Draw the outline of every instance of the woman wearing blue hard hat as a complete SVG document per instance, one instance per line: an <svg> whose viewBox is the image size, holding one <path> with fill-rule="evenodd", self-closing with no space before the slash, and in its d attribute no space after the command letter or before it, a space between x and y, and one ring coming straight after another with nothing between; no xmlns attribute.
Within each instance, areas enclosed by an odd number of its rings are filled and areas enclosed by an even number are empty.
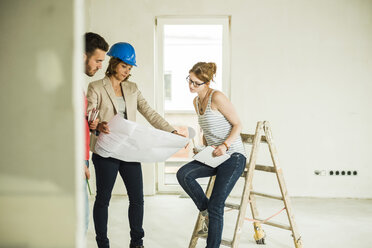
<svg viewBox="0 0 372 248"><path fill-rule="evenodd" d="M136 65L136 57L134 47L128 43L121 42L113 45L107 53L111 58L104 78L89 84L87 96L88 102L88 112L94 108L100 111L98 118L103 121L98 124L97 131L105 133L110 132L107 122L111 120L117 113L122 114L127 120L136 121L136 114L137 110L156 128L166 131L177 133L177 131L155 111L151 108L140 92L135 82L128 81L132 67ZM91 135L91 139L90 148L93 153L92 160L95 168L97 192L93 212L96 235L96 240L99 248L105 248L109 247L109 240L107 236L108 207L112 191L118 172L122 178L126 187L129 199L129 206L128 213L130 228L130 238L131 236L130 248L139 248L144 247L143 244L144 231L142 227L143 221L144 204L143 195L143 185L141 164L137 162L127 162L112 158L105 158L98 155L94 149L97 138L95 135Z"/></svg>

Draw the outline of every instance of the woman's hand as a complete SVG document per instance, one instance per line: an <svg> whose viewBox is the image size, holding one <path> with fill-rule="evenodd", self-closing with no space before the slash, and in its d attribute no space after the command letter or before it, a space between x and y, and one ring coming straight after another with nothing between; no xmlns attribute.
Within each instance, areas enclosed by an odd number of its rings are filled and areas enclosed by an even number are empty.
<svg viewBox="0 0 372 248"><path fill-rule="evenodd" d="M198 146L193 148L193 153L196 154L200 152L207 147L204 145L202 146Z"/></svg>
<svg viewBox="0 0 372 248"><path fill-rule="evenodd" d="M172 133L178 135L182 137L186 137L186 136L177 132L177 130L175 130L170 133ZM184 148L186 149L189 144L186 144Z"/></svg>
<svg viewBox="0 0 372 248"><path fill-rule="evenodd" d="M223 144L220 145L216 147L217 146L211 146L216 149L213 151L213 155L216 156L220 156L226 153L227 149L225 145Z"/></svg>
<svg viewBox="0 0 372 248"><path fill-rule="evenodd" d="M99 123L97 127L97 130L100 132L104 132L102 133L109 134L110 132L109 127L107 122L103 121L104 122Z"/></svg>
<svg viewBox="0 0 372 248"><path fill-rule="evenodd" d="M177 132L177 130L173 130L175 131L172 131L172 133L183 137L187 137L186 136Z"/></svg>
<svg viewBox="0 0 372 248"><path fill-rule="evenodd" d="M98 117L97 119L89 123L89 129L92 130L96 130L99 122L99 121Z"/></svg>
<svg viewBox="0 0 372 248"><path fill-rule="evenodd" d="M200 151L198 149L194 147L193 150L194 155L195 155Z"/></svg>

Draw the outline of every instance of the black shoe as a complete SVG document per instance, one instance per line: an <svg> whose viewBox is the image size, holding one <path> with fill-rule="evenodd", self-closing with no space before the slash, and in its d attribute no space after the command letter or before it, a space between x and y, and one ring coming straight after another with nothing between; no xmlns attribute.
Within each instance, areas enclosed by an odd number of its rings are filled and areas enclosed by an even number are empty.
<svg viewBox="0 0 372 248"><path fill-rule="evenodd" d="M130 247L128 248L144 248L144 246L143 245L139 246L134 245L130 245Z"/></svg>

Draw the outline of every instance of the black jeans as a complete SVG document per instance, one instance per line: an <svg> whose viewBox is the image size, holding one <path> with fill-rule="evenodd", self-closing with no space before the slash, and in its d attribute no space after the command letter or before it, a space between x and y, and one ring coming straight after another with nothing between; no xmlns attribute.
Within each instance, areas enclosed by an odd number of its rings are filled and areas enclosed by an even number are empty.
<svg viewBox="0 0 372 248"><path fill-rule="evenodd" d="M96 234L96 240L99 248L109 248L109 241L107 234L108 208L112 190L118 173L119 172L124 182L129 198L129 206L128 213L130 229L131 243L132 245L139 246L143 245L144 230L142 229L144 209L143 184L141 164L137 162L127 162L112 158L105 158L93 153L92 160L95 168L97 192L93 210L93 215Z"/></svg>

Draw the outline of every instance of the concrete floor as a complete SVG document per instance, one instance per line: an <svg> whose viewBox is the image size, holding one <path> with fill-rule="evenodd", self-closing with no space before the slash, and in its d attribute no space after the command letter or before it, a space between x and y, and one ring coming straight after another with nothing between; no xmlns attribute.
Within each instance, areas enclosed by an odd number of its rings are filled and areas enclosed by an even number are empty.
<svg viewBox="0 0 372 248"><path fill-rule="evenodd" d="M296 220L305 248L342 248L347 247L372 248L372 200L342 199L296 198L292 198L292 203ZM145 235L144 244L146 248L187 248L192 231L196 220L197 210L190 198L181 198L177 195L157 195L145 198L145 216L144 223ZM109 207L109 235L111 248L129 247L129 231L127 214L128 200L125 196L113 196ZM294 247L290 232L270 226L263 226L267 236L265 246L257 245L253 238L253 231L251 223L245 222L239 248L251 247L282 248ZM279 201L258 198L257 203L260 213L260 217L265 218L282 208ZM225 220L223 237L231 239L234 228L234 221L237 215L232 211L225 213ZM96 247L92 216L90 216L90 224L87 236L87 248ZM274 221L287 223L285 215L283 211L279 216L275 217ZM205 247L205 240L199 239L197 248ZM95 197L91 197L90 204L92 209ZM237 202L238 198L231 198L228 202Z"/></svg>

